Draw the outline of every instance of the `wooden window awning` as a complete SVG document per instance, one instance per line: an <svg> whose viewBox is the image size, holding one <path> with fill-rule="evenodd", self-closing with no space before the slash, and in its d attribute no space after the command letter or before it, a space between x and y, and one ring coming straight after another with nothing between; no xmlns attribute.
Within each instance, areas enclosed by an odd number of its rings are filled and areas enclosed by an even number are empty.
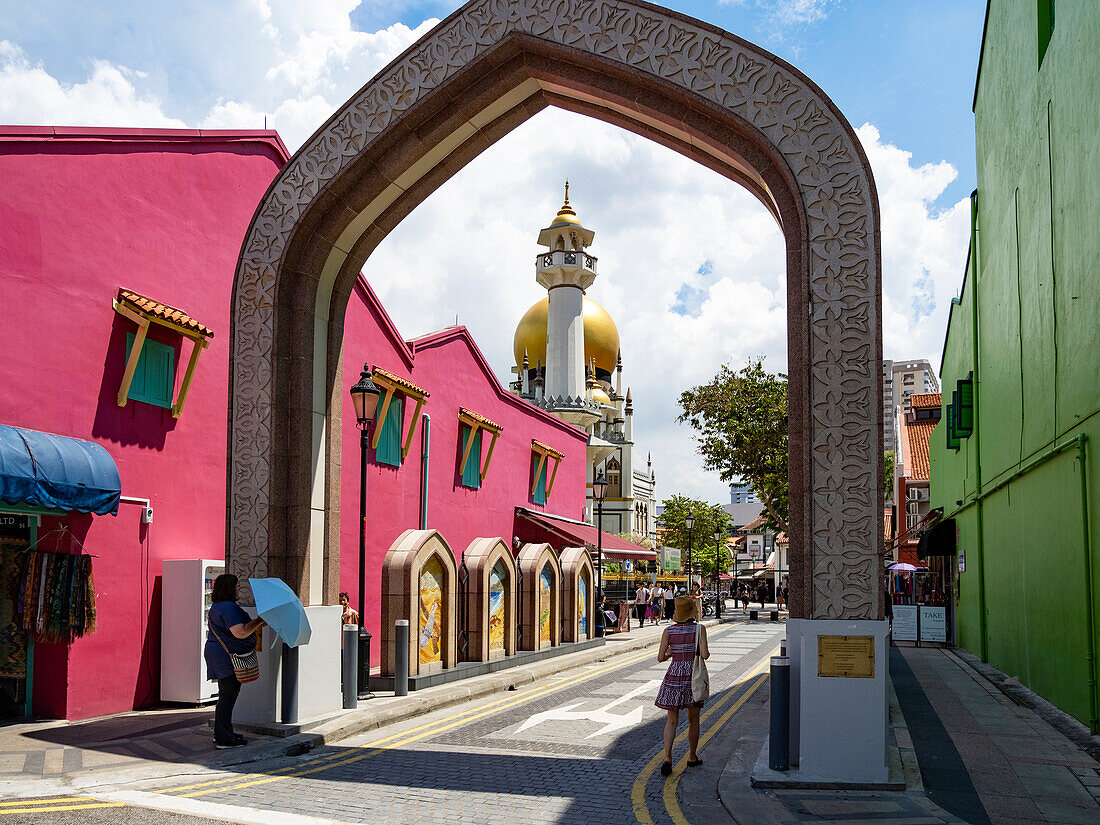
<svg viewBox="0 0 1100 825"><path fill-rule="evenodd" d="M539 456L539 461L535 472L530 495L534 495L544 466L548 459L552 459L555 463L546 488L546 498L550 497L560 462L564 457L563 453L537 440L532 439L532 452Z"/></svg>
<svg viewBox="0 0 1100 825"><path fill-rule="evenodd" d="M424 403L431 396L428 392L409 381L380 367L375 366L371 372L371 379L378 386L385 390L385 396L380 406L372 440L372 448L377 449L378 443L384 422L394 393L398 391L415 401L416 405L410 420L408 432L403 441L402 448L402 460L407 456Z"/></svg>
<svg viewBox="0 0 1100 825"><path fill-rule="evenodd" d="M113 308L119 314L134 322L138 328L127 362L117 398L118 406L125 407L129 396L129 392L140 358L150 324L157 324L172 330L192 341L192 352L178 394L171 407L172 416L177 419L182 412L197 365L200 354L214 335L213 331L188 315L184 311L121 287L113 301Z"/></svg>
<svg viewBox="0 0 1100 825"><path fill-rule="evenodd" d="M483 430L491 434L492 438L480 470L480 480L484 481L487 474L494 448L499 434L503 431L503 427L478 413L465 408L459 408L459 418L460 424L464 424L470 428L463 449L463 453L459 472L460 476L465 470L477 432Z"/></svg>

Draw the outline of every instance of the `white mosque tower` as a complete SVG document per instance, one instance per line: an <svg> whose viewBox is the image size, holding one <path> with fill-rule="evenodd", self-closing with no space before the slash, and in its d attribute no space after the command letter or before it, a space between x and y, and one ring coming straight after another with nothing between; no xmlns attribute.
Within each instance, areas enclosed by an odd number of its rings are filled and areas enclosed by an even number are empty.
<svg viewBox="0 0 1100 825"><path fill-rule="evenodd" d="M603 529L614 533L631 532L654 538L656 517L655 476L649 463L644 469L634 470L633 411L629 389L623 394L619 333L608 312L584 294L597 278L597 259L589 252L595 232L583 226L569 202L569 185L566 181L564 203L549 226L540 232L537 243L547 248L536 256L536 282L547 290L547 297L534 304L521 319L514 336L515 373L520 378L510 386L514 392L588 432L588 484L602 471L609 482L603 510ZM590 487L586 518L595 523Z"/></svg>

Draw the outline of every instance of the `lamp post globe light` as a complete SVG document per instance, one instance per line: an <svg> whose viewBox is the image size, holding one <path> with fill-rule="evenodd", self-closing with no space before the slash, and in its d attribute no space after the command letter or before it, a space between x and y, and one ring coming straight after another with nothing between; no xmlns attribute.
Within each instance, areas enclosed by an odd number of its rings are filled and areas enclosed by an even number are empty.
<svg viewBox="0 0 1100 825"><path fill-rule="evenodd" d="M693 513L689 513L685 518L685 525L688 531L688 561L687 565L688 573L688 594L690 595L693 584L693 567L692 544L692 531L694 526L695 520Z"/></svg>
<svg viewBox="0 0 1100 825"><path fill-rule="evenodd" d="M721 527L716 527L714 531L714 536L716 544L715 570L714 573L714 585L716 601L716 618L721 620L724 599L720 589L719 568L719 561L722 549L722 545L723 531Z"/></svg>
<svg viewBox="0 0 1100 825"><path fill-rule="evenodd" d="M366 482L367 454L370 426L374 422L381 390L371 381L369 364L365 364L359 380L350 390L356 417L356 426L361 431L360 446L360 481L359 512L360 520L359 543L358 588L359 623L357 691L358 698L369 698L370 647L371 635L366 629L365 580L366 554Z"/></svg>
<svg viewBox="0 0 1100 825"><path fill-rule="evenodd" d="M597 505L597 516L596 520L597 538L596 592L597 596L595 600L597 606L594 629L596 638L604 637L604 628L602 578L602 503L606 494L607 482L603 471L593 480L593 496Z"/></svg>

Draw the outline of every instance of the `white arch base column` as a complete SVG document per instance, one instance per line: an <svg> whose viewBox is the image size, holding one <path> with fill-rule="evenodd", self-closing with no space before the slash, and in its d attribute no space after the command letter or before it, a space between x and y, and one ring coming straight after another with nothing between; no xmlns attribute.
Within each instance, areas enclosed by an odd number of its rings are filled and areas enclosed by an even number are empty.
<svg viewBox="0 0 1100 825"><path fill-rule="evenodd" d="M895 776L891 782L887 741L888 711L888 622L884 620L847 620L787 619L787 648L791 668L790 772L780 773L768 770L768 741L751 776L755 787L815 787L821 785L904 789L904 778ZM869 639L874 655L874 676L870 677L819 676L819 653L822 636Z"/></svg>

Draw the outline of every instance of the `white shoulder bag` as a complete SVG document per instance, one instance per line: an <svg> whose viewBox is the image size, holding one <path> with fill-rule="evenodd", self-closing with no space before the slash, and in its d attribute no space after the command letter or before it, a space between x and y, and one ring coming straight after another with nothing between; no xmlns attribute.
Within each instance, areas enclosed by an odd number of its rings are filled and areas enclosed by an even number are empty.
<svg viewBox="0 0 1100 825"><path fill-rule="evenodd" d="M698 702L705 702L709 697L710 690L709 677L705 662L700 653L700 643L702 632L702 624L697 624L695 639L695 656L693 664L692 678L691 683L693 701Z"/></svg>

